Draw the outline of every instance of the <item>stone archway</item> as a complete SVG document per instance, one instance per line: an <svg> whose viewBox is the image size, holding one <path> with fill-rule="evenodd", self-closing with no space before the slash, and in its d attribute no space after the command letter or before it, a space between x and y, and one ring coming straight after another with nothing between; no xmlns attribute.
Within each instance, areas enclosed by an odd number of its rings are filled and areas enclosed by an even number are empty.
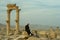
<svg viewBox="0 0 60 40"><path fill-rule="evenodd" d="M6 21L7 25L6 23L7 27L7 35L9 35L10 31L10 14L12 10L16 10L16 21L15 19L16 25L16 33L18 33L19 29L19 12L20 10L18 6L15 5L17 4L7 4L7 9L8 7L7 12L7 20Z"/></svg>

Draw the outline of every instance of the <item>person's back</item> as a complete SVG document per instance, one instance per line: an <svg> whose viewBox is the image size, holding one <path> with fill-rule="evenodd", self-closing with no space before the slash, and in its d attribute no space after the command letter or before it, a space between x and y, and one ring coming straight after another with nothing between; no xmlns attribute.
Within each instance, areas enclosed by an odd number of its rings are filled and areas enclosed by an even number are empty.
<svg viewBox="0 0 60 40"><path fill-rule="evenodd" d="M34 36L33 35L30 30L29 25L28 23L25 27L25 31L29 34L28 35Z"/></svg>
<svg viewBox="0 0 60 40"><path fill-rule="evenodd" d="M29 29L29 25L28 23L25 27L25 31L31 30Z"/></svg>
<svg viewBox="0 0 60 40"><path fill-rule="evenodd" d="M25 27L25 30L28 34L29 36L30 34L31 33L29 28L29 24L28 23Z"/></svg>

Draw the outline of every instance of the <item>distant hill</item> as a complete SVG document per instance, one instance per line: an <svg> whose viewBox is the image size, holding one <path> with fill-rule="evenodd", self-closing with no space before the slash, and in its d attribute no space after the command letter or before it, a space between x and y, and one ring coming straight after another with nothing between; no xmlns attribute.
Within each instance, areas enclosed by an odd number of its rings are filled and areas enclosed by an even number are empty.
<svg viewBox="0 0 60 40"><path fill-rule="evenodd" d="M29 25L30 27L30 29L49 29L51 26L45 25L38 25L33 24ZM25 26L24 25L20 25L20 29L25 29ZM6 25L0 23L0 27L6 27ZM12 25L14 26L10 26L13 28L15 28L15 25ZM56 28L56 26L52 26L54 28Z"/></svg>
<svg viewBox="0 0 60 40"><path fill-rule="evenodd" d="M47 25L35 25L31 24L33 25L29 25L30 29L49 29L51 27ZM22 26L19 27L24 28L23 24Z"/></svg>
<svg viewBox="0 0 60 40"><path fill-rule="evenodd" d="M30 25L30 28L33 29L44 29L42 30L46 29L49 29L51 26L47 25L37 25L39 24L35 25L31 24L33 25ZM58 26L52 26L52 28L54 29Z"/></svg>
<svg viewBox="0 0 60 40"><path fill-rule="evenodd" d="M30 28L33 29L46 29L51 28L47 25L30 25Z"/></svg>

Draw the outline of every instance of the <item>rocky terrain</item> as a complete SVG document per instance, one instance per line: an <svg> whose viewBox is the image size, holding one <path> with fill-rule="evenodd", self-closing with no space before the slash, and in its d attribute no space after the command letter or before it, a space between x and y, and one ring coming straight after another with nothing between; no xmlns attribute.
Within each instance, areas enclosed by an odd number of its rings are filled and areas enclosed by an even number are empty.
<svg viewBox="0 0 60 40"><path fill-rule="evenodd" d="M14 27L11 27L10 32L10 33L7 37L6 30L6 25L0 24L0 40L60 40L60 32L59 28L54 29L52 28L48 29L50 30L34 30L30 31L35 35L32 36L27 34L27 33L24 29L23 27L21 30L21 27L19 33L17 34L16 35Z"/></svg>

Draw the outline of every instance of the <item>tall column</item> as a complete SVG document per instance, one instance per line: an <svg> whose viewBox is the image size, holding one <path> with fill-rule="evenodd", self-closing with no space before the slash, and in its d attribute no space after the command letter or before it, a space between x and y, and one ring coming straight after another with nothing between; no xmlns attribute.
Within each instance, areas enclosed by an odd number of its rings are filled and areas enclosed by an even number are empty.
<svg viewBox="0 0 60 40"><path fill-rule="evenodd" d="M7 25L6 23L7 27L7 35L9 35L10 31L10 10L7 10L7 20L6 21Z"/></svg>
<svg viewBox="0 0 60 40"><path fill-rule="evenodd" d="M16 9L16 33L20 32L19 31L19 13L20 9Z"/></svg>

